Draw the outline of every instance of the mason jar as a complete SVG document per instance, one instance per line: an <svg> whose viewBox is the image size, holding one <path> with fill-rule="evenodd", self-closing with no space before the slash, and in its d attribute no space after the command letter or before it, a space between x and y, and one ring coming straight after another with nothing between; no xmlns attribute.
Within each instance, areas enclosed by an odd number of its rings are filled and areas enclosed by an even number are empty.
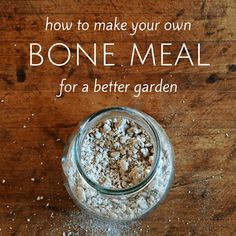
<svg viewBox="0 0 236 236"><path fill-rule="evenodd" d="M174 152L170 141L165 132L155 119L143 112L127 107L113 107L96 112L80 123L66 145L62 159L62 166L65 177L65 185L68 192L74 201L76 205L85 210L89 213L106 219L118 221L131 221L142 217L156 208L163 202L167 195L172 184L175 170L174 167ZM118 117L124 118L135 121L140 126L144 128L148 135L152 138L154 151L151 169L147 176L140 182L133 186L119 189L109 188L102 186L90 179L84 170L81 164L81 149L84 139L90 130L100 122L107 119L117 118Z"/></svg>

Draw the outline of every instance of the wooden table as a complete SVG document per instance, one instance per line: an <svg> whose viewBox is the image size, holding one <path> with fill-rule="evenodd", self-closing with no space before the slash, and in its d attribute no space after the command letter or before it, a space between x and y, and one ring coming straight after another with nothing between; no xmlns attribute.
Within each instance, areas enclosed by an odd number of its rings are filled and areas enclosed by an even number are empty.
<svg viewBox="0 0 236 236"><path fill-rule="evenodd" d="M173 143L176 156L176 174L174 184L167 199L161 207L145 218L142 223L143 235L218 235L222 236L235 235L236 229L236 182L235 177L236 165L236 81L236 4L235 0L169 1L112 1L84 1L74 0L62 1L11 0L0 2L0 54L1 58L0 71L0 226L0 235L60 235L68 230L64 225L70 211L74 210L74 206L63 185L60 157L67 138L75 128L76 124L92 113L105 107L116 106L130 106L141 110L153 116L166 130ZM44 25L47 15L53 21L75 21L79 19L90 22L113 20L115 16L129 24L133 21L163 21L179 22L188 21L192 23L192 30L179 32L159 30L155 32L139 32L134 36L129 36L130 31L118 32L95 32L91 30L85 32L67 31L44 31ZM62 98L56 98L61 78L67 78L70 83L87 83L92 85L96 77L102 84L112 80L133 85L140 83L158 83L162 77L165 82L178 84L178 93L157 93L143 94L136 99L131 92L125 93L64 93ZM199 41L202 46L202 60L212 63L210 67L191 66L184 59L175 67L160 67L160 59L157 54L157 65L153 66L150 59L143 65L137 61L133 67L128 65L133 42L137 44L143 54L151 42L159 48L161 42L173 42L171 60L176 58L177 49L184 41L189 46L192 57L196 59L196 46ZM93 66L86 58L82 58L78 67L72 59L66 66L56 67L47 60L40 67L29 67L29 44L34 42L41 43L45 58L48 49L53 43L62 42L69 45L75 58L76 43L80 43L92 53L92 43L96 42L98 47L98 66ZM104 42L115 42L115 66L105 68L102 64L102 46ZM55 57L58 61L65 57L65 50L60 46Z"/></svg>

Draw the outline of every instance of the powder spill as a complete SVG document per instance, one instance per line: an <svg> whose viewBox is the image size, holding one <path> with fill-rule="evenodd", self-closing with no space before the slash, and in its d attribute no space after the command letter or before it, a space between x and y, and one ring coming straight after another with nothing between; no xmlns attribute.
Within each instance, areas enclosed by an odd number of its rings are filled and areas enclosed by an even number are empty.
<svg viewBox="0 0 236 236"><path fill-rule="evenodd" d="M141 226L141 221L137 221L129 223L118 223L110 221L106 221L95 217L88 214L82 211L70 211L66 217L62 217L64 221L61 228L59 229L52 226L52 229L50 229L51 235L56 235L60 234L66 236L122 236L140 236L140 233L145 231Z"/></svg>

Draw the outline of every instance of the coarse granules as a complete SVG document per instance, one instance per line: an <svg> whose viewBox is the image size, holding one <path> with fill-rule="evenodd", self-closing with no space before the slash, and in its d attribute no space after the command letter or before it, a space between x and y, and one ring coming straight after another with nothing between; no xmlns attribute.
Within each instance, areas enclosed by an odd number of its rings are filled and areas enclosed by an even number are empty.
<svg viewBox="0 0 236 236"><path fill-rule="evenodd" d="M104 187L117 189L131 187L140 182L149 174L153 160L154 149L153 146L153 142L143 127L142 127L132 120L120 117L111 119L107 119L99 123L89 131L84 140L81 150L81 164L86 174L91 180Z"/></svg>

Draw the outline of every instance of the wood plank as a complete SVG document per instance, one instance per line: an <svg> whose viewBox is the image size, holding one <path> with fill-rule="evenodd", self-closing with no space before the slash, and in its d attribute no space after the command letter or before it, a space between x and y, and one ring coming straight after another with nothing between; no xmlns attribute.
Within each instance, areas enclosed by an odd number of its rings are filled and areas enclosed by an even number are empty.
<svg viewBox="0 0 236 236"><path fill-rule="evenodd" d="M85 0L77 1L73 0L63 1L8 0L0 2L0 182L0 235L60 235L64 232L73 231L75 225L81 225L77 221L78 211L64 188L60 159L65 143L77 124L90 114L102 108L113 106L129 106L143 111L154 117L165 129L173 144L176 157L176 172L174 184L165 202L156 210L142 220L140 235L150 236L163 235L234 235L236 230L236 197L235 193L236 147L236 31L235 23L236 5L235 0L181 1L109 1L101 0L94 2ZM132 21L188 21L192 23L192 30L181 32L139 32L133 37L129 32L94 32L90 29L86 32L77 32L75 28L69 32L44 32L44 21L48 15L51 20L76 22L79 18L92 24L96 21L111 21L116 16L130 25ZM29 67L29 42L39 42L43 47L43 54L46 59L48 49L53 43L63 42L71 48L73 57L70 63L60 68L53 66L47 59L41 67ZM61 98L55 98L59 91L59 84L62 78L67 78L70 83L88 83L92 89L96 77L102 85L112 80L121 83L131 83L129 93L94 93L91 89L87 94L79 91L72 93L64 93ZM191 66L187 61L182 61L175 67L160 67L160 42L172 42L171 53L166 62L174 62L181 44L185 42L189 47L191 56L196 60L197 53L196 46L199 41L202 45L202 60L211 63L210 67ZM162 78L165 83L175 83L179 86L177 93L144 93L135 98L132 90L136 84L146 84L158 83ZM156 66L149 60L143 65L137 62L134 66L130 67L130 57L133 43L137 43L141 53L145 53L150 42L156 46ZM80 66L76 65L76 43L81 43L91 54L94 41L98 44L98 65L93 67L86 58L82 57ZM104 42L115 42L114 53L114 67L103 67L102 48ZM55 50L55 60L62 60L66 58L65 50L60 47ZM83 235L91 235L92 224ZM42 200L37 201L37 196L44 196Z"/></svg>

